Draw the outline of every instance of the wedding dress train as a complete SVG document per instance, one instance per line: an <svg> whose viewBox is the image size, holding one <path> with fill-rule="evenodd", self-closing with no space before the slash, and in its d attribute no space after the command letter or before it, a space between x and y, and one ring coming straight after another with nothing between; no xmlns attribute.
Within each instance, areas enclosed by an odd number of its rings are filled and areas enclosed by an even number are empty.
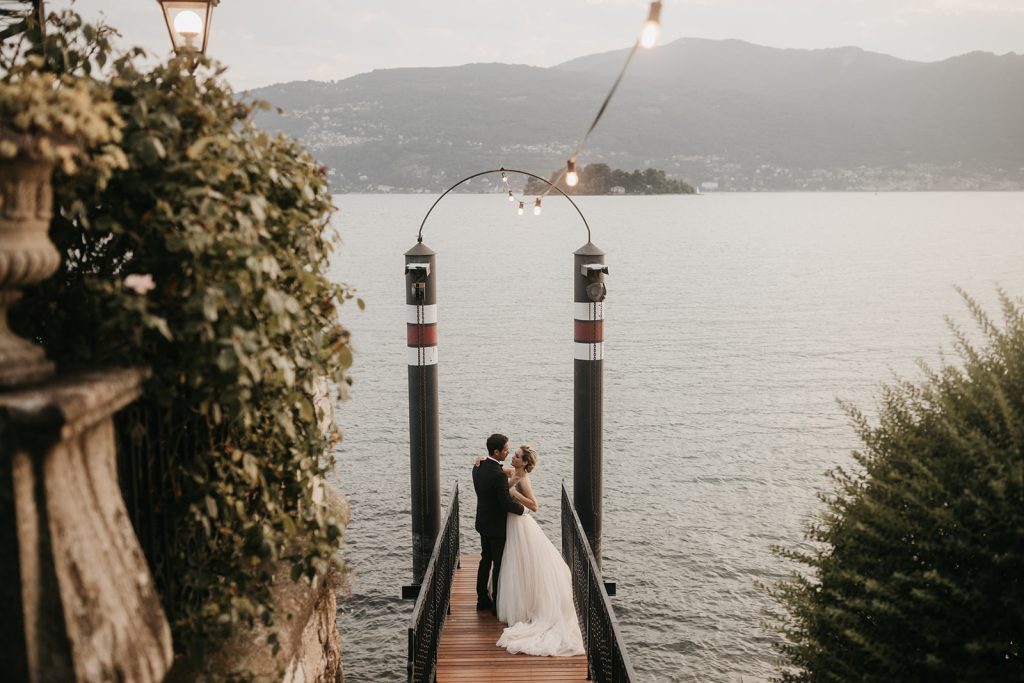
<svg viewBox="0 0 1024 683"><path fill-rule="evenodd" d="M585 653L573 601L570 571L560 554L528 512L522 515L508 515L506 544L500 571L497 611L499 620L509 624L496 644L512 654L521 653L538 656L571 656Z"/></svg>

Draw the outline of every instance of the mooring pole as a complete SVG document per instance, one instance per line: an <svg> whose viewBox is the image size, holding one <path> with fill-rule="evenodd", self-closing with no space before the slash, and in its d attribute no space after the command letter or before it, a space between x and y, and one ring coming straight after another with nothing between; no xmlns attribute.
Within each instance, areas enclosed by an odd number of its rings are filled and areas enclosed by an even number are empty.
<svg viewBox="0 0 1024 683"><path fill-rule="evenodd" d="M403 587L403 597L415 597L423 580L436 538L440 530L441 512L440 489L440 449L439 426L437 307L436 292L436 252L420 242L405 254L405 281L406 285L409 407L412 537L413 545L413 585Z"/></svg>
<svg viewBox="0 0 1024 683"><path fill-rule="evenodd" d="M605 253L590 241L574 253L574 345L575 349L574 372L574 504L599 567L602 561L601 537L602 527L602 434L603 410L604 302L606 294L604 279L608 271L605 261Z"/></svg>

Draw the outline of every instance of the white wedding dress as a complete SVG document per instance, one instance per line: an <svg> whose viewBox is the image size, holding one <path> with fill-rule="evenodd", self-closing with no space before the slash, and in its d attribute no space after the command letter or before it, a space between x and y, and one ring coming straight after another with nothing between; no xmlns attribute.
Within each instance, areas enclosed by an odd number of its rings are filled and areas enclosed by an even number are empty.
<svg viewBox="0 0 1024 683"><path fill-rule="evenodd" d="M523 515L508 514L506 543L501 566L497 607L498 619L509 624L496 644L512 654L521 653L538 656L574 656L585 652L573 601L570 570L557 550L527 510Z"/></svg>

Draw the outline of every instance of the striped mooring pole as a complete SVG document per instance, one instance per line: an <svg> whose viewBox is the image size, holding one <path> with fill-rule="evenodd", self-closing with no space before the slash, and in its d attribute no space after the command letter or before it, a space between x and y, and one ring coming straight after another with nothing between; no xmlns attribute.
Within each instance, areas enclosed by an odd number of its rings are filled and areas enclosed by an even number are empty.
<svg viewBox="0 0 1024 683"><path fill-rule="evenodd" d="M604 282L608 269L605 263L605 252L589 241L574 253L574 470L573 493L575 507L599 568L602 561L602 434L603 412L604 304L607 289Z"/></svg>
<svg viewBox="0 0 1024 683"><path fill-rule="evenodd" d="M403 597L416 597L441 526L439 415L436 252L419 242L405 254L405 270L407 323L411 504L413 555L413 585L403 587Z"/></svg>

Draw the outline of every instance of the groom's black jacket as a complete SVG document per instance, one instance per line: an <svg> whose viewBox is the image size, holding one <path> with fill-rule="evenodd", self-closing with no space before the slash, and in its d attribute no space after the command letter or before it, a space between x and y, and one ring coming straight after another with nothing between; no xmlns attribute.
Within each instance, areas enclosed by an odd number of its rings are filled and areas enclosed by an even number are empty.
<svg viewBox="0 0 1024 683"><path fill-rule="evenodd" d="M507 513L522 515L525 507L513 500L509 492L508 479L497 462L486 458L480 465L473 468L473 482L477 497L475 529L484 536L506 537Z"/></svg>

